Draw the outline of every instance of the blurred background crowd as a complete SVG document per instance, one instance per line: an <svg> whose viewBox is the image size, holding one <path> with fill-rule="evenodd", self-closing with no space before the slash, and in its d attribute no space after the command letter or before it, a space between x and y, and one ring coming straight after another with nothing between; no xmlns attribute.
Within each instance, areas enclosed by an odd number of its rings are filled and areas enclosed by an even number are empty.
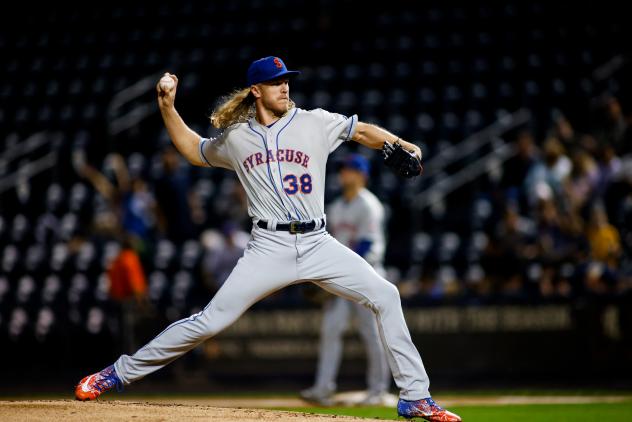
<svg viewBox="0 0 632 422"><path fill-rule="evenodd" d="M630 348L632 265L632 104L630 94L629 27L608 4L575 7L571 20L566 7L549 2L425 2L416 6L397 0L383 6L329 1L255 1L110 3L97 5L18 7L0 33L3 63L0 74L0 344L11 345L14 357L39 344L60 345L64 338L125 338L124 351L137 341L124 330L145 314L164 322L188 316L206 304L231 271L248 241L250 228L245 195L234 174L223 170L191 167L171 146L155 105L155 83L165 70L179 75L177 106L186 121L201 134L214 136L207 117L220 96L245 85L245 68L255 58L276 54L303 74L292 82L290 96L303 109L320 107L375 123L423 147L426 175L413 181L401 181L383 167L380 154L346 144L330 157L326 202L338 195L337 164L348 152L361 152L373 162L369 188L382 200L388 211L386 266L390 279L398 284L405 307L449 305L461 306L562 304L597 310L585 324L593 326L607 304L616 306L621 342ZM255 306L262 309L315 307L309 293L297 285L275 294Z"/></svg>

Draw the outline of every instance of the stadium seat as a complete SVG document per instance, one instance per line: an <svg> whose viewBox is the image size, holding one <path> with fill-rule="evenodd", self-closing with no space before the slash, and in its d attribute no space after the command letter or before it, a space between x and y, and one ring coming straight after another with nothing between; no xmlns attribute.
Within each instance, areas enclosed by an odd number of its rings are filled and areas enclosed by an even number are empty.
<svg viewBox="0 0 632 422"><path fill-rule="evenodd" d="M163 239L158 242L154 259L154 268L164 271L172 269L173 262L175 258L176 252L176 248L174 244L170 241L166 239Z"/></svg>
<svg viewBox="0 0 632 422"><path fill-rule="evenodd" d="M87 204L89 196L89 189L84 183L78 182L72 186L70 193L69 204L69 210L73 213L79 213Z"/></svg>
<svg viewBox="0 0 632 422"><path fill-rule="evenodd" d="M413 247L412 252L412 257L414 262L422 262L425 258L429 251L431 247L433 242L431 236L427 233L423 232L419 232L414 234L412 243Z"/></svg>
<svg viewBox="0 0 632 422"><path fill-rule="evenodd" d="M62 287L62 283L57 275L48 275L44 281L41 293L41 302L45 305L54 303L58 300L60 291Z"/></svg>
<svg viewBox="0 0 632 422"><path fill-rule="evenodd" d="M57 272L61 272L65 265L67 261L68 257L68 245L64 242L60 242L53 245L49 260L49 267L52 271Z"/></svg>
<svg viewBox="0 0 632 422"><path fill-rule="evenodd" d="M27 250L25 260L25 267L28 272L32 274L36 273L41 270L46 258L46 252L44 248L41 244L32 244Z"/></svg>
<svg viewBox="0 0 632 422"><path fill-rule="evenodd" d="M94 335L96 334L100 334L103 329L106 322L105 314L103 310L99 307L91 307L88 312L86 318L85 325L87 332Z"/></svg>
<svg viewBox="0 0 632 422"><path fill-rule="evenodd" d="M87 292L89 287L90 287L88 278L84 274L80 273L77 273L72 276L70 280L70 284L67 293L67 297L68 303L72 306L77 306L83 303L87 296Z"/></svg>
<svg viewBox="0 0 632 422"><path fill-rule="evenodd" d="M94 290L94 298L96 302L103 303L107 303L110 298L110 280L107 272L103 272L98 275L95 289Z"/></svg>
<svg viewBox="0 0 632 422"><path fill-rule="evenodd" d="M182 309L186 307L187 301L187 297L193 285L193 279L191 273L183 270L176 273L174 277L174 282L170 291L172 304L177 308Z"/></svg>
<svg viewBox="0 0 632 422"><path fill-rule="evenodd" d="M483 268L479 265L471 265L467 270L464 278L467 284L475 284L479 283L483 280L485 276L485 272Z"/></svg>
<svg viewBox="0 0 632 422"><path fill-rule="evenodd" d="M201 257L201 252L202 252L200 243L196 240L189 240L184 243L182 248L181 257L181 262L180 264L181 268L190 271L198 264Z"/></svg>
<svg viewBox="0 0 632 422"><path fill-rule="evenodd" d="M66 241L70 240L77 231L79 223L78 218L76 214L72 212L68 212L61 218L60 225L60 239L66 240Z"/></svg>
<svg viewBox="0 0 632 422"><path fill-rule="evenodd" d="M25 309L21 307L15 307L12 311L9 319L8 326L8 332L10 337L15 339L21 336L25 332L30 321L30 317Z"/></svg>
<svg viewBox="0 0 632 422"><path fill-rule="evenodd" d="M439 262L449 262L454 256L457 250L461 244L461 240L457 233L451 232L446 232L441 236L439 246L438 256Z"/></svg>
<svg viewBox="0 0 632 422"><path fill-rule="evenodd" d="M2 269L5 274L10 274L17 268L20 257L20 253L17 247L13 244L9 244L4 247L2 258Z"/></svg>
<svg viewBox="0 0 632 422"><path fill-rule="evenodd" d="M97 250L95 246L92 242L88 241L84 241L81 245L75 259L75 267L77 271L84 273L88 273L90 269L97 265Z"/></svg>
<svg viewBox="0 0 632 422"><path fill-rule="evenodd" d="M34 331L36 338L40 341L44 341L50 333L52 328L56 322L56 318L54 312L48 307L43 307L38 311L35 324Z"/></svg>
<svg viewBox="0 0 632 422"><path fill-rule="evenodd" d="M119 254L121 247L119 243L115 241L107 241L103 247L101 255L101 269L108 269L113 259Z"/></svg>
<svg viewBox="0 0 632 422"><path fill-rule="evenodd" d="M9 293L10 289L10 285L8 280L7 277L0 275L0 303L4 303L6 300L7 294Z"/></svg>
<svg viewBox="0 0 632 422"><path fill-rule="evenodd" d="M157 304L163 301L166 290L169 283L165 273L157 270L152 272L149 276L148 294L150 299L153 303Z"/></svg>

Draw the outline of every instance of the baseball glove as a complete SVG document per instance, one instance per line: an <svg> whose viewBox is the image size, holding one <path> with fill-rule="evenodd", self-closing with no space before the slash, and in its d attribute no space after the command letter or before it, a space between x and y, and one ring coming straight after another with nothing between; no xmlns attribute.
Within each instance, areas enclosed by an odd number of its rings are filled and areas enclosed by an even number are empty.
<svg viewBox="0 0 632 422"><path fill-rule="evenodd" d="M412 178L421 174L423 170L423 168L419 159L415 154L402 147L400 143L396 142L393 144L385 142L382 150L384 157L384 164L389 167L397 174L406 178Z"/></svg>

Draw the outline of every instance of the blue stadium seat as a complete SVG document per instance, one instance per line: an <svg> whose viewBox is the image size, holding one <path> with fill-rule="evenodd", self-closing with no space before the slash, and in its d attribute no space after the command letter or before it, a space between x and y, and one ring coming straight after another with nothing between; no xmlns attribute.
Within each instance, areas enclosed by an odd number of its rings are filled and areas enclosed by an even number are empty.
<svg viewBox="0 0 632 422"><path fill-rule="evenodd" d="M348 81L355 81L360 78L361 78L363 72L361 67L357 65L353 64L349 64L344 66L341 73L342 73L342 78Z"/></svg>
<svg viewBox="0 0 632 422"><path fill-rule="evenodd" d="M353 111L358 104L357 94L353 91L343 90L338 93L334 102L338 108L339 107L345 110L349 110L349 112L353 112Z"/></svg>
<svg viewBox="0 0 632 422"><path fill-rule="evenodd" d="M535 81L531 80L527 80L524 84L524 91L527 96L531 97L535 97L539 95L541 91L539 84Z"/></svg>
<svg viewBox="0 0 632 422"><path fill-rule="evenodd" d="M396 88L389 91L387 98L387 103L392 107L396 108L400 108L407 104L409 100L409 95L407 90L398 88Z"/></svg>
<svg viewBox="0 0 632 422"><path fill-rule="evenodd" d="M46 123L50 122L53 118L54 115L52 106L47 105L43 105L38 111L36 115L37 115L38 122L42 123Z"/></svg>
<svg viewBox="0 0 632 422"><path fill-rule="evenodd" d="M310 100L309 99L309 104L322 104L322 108L326 108L330 106L332 101L332 98L330 93L326 91L322 90L318 90L313 93L313 94Z"/></svg>
<svg viewBox="0 0 632 422"><path fill-rule="evenodd" d="M405 116L398 114L390 114L387 120L387 125L392 132L402 134L408 132L409 120Z"/></svg>
<svg viewBox="0 0 632 422"><path fill-rule="evenodd" d="M37 88L34 82L28 82L24 88L23 89L22 94L26 97L33 97L37 95Z"/></svg>
<svg viewBox="0 0 632 422"><path fill-rule="evenodd" d="M466 136L483 128L484 126L484 119L482 115L479 111L474 109L470 109L465 112L464 119L464 124L467 131Z"/></svg>
<svg viewBox="0 0 632 422"><path fill-rule="evenodd" d="M82 94L83 92L83 84L84 82L80 79L74 79L70 84L68 87L68 95L72 95L77 96Z"/></svg>
<svg viewBox="0 0 632 422"><path fill-rule="evenodd" d="M453 60L449 60L447 65L448 71L451 75L459 76L465 71L465 67L461 60L457 59L451 59Z"/></svg>
<svg viewBox="0 0 632 422"><path fill-rule="evenodd" d="M416 119L417 126L423 133L427 133L432 132L435 128L435 120L430 114L426 113L420 113Z"/></svg>
<svg viewBox="0 0 632 422"><path fill-rule="evenodd" d="M490 70L490 66L489 62L486 58L482 57L476 57L473 61L472 65L472 69L477 73L483 75L487 74Z"/></svg>
<svg viewBox="0 0 632 422"><path fill-rule="evenodd" d="M91 87L91 90L93 94L102 94L109 88L109 84L107 80L102 77L98 77L93 80Z"/></svg>
<svg viewBox="0 0 632 422"><path fill-rule="evenodd" d="M422 63L421 68L420 70L422 75L428 76L432 76L436 75L439 71L438 65L435 62L427 60Z"/></svg>

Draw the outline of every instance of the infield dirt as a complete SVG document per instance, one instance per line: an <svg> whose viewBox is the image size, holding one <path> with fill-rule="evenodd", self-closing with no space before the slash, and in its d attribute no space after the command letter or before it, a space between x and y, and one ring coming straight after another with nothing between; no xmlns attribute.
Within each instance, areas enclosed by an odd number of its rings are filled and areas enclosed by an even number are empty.
<svg viewBox="0 0 632 422"><path fill-rule="evenodd" d="M3 422L26 421L71 421L84 422L88 420L92 422L119 421L177 421L192 420L220 422L250 422L271 421L284 422L289 421L296 422L305 420L311 422L326 422L377 421L377 419L370 419L341 416L329 416L292 412L259 409L229 408L216 407L204 405L150 403L118 401L79 402L70 400L39 400L37 401L0 401L0 418Z"/></svg>

